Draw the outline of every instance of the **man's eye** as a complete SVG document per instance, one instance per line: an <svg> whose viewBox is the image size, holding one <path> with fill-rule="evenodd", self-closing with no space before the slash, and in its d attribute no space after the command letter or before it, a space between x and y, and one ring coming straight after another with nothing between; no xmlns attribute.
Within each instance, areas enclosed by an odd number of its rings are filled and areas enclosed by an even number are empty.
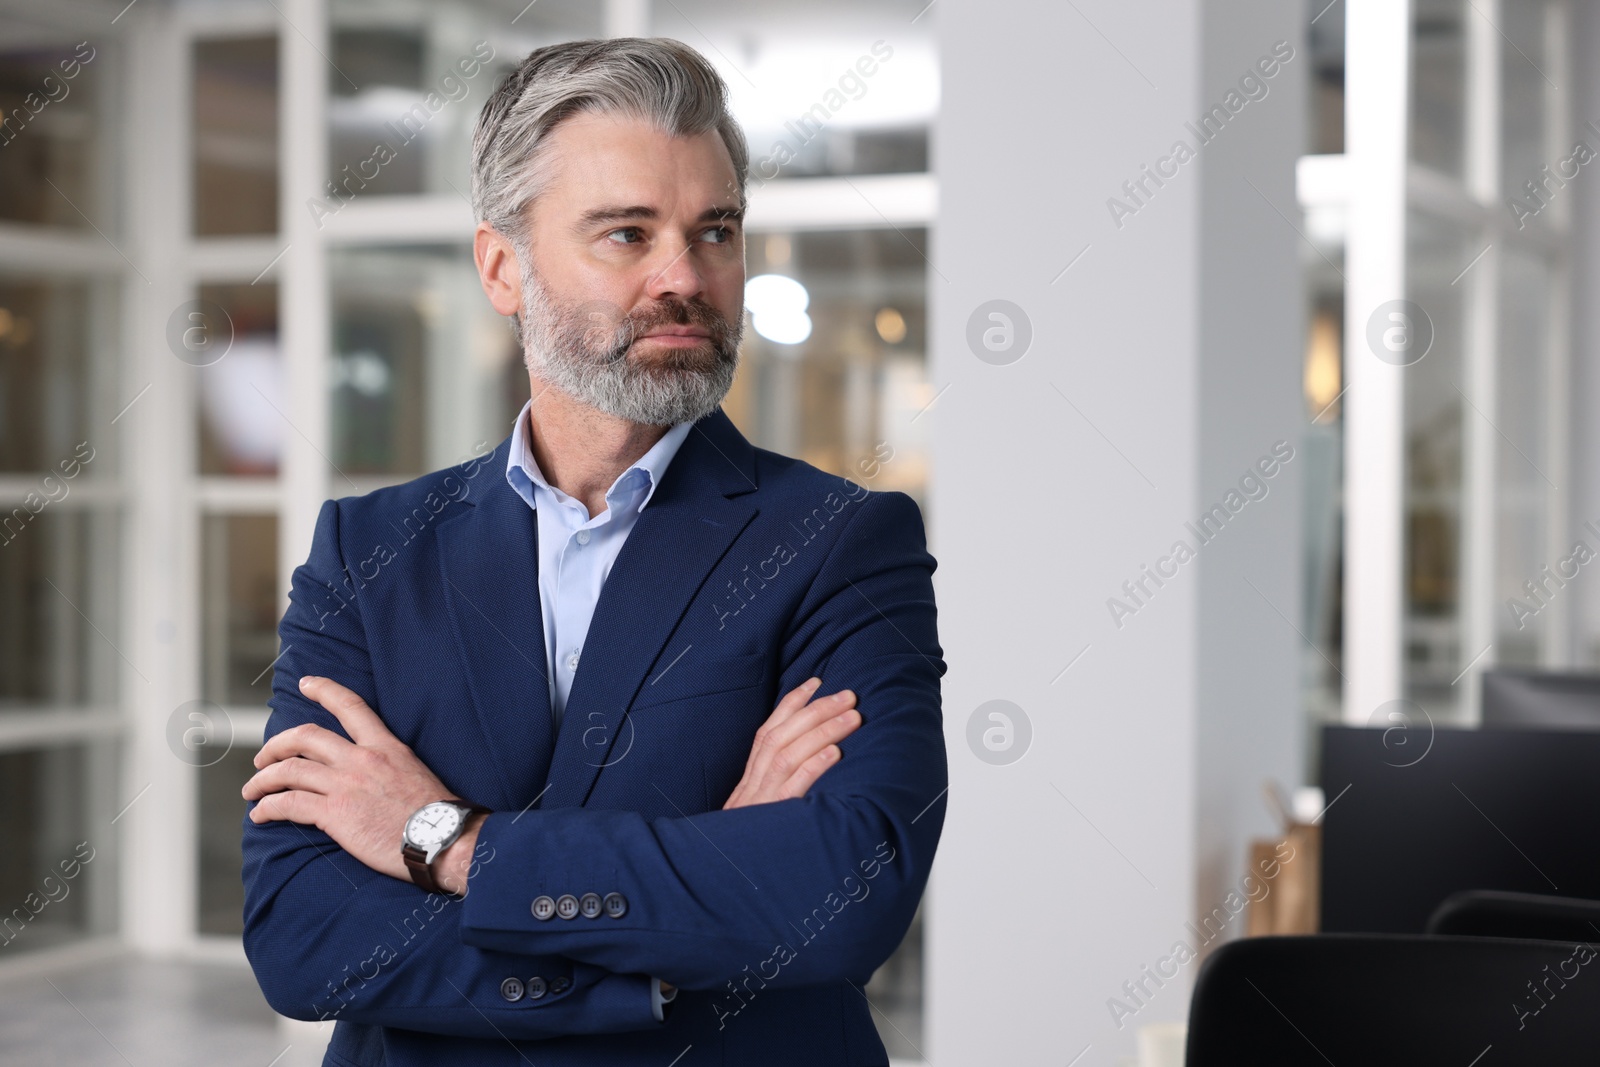
<svg viewBox="0 0 1600 1067"><path fill-rule="evenodd" d="M734 231L729 227L725 226L717 227L705 232L712 234L722 234L721 239L712 243L725 244L731 241L734 235Z"/></svg>
<svg viewBox="0 0 1600 1067"><path fill-rule="evenodd" d="M626 234L638 235L639 231L637 227L628 227L613 231L608 236L608 238L615 238L619 235ZM619 241L618 243L628 244L637 242L627 241Z"/></svg>

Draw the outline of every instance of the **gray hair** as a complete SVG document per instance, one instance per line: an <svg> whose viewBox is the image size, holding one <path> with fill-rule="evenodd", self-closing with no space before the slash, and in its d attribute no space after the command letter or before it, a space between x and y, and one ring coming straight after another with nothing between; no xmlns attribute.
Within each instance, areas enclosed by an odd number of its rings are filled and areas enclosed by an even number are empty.
<svg viewBox="0 0 1600 1067"><path fill-rule="evenodd" d="M582 112L616 113L643 119L675 138L715 130L722 138L734 167L740 209L745 207L749 154L745 136L730 112L726 83L696 50L673 39L632 37L573 41L538 48L502 80L481 111L473 135L472 205L478 221L486 221L520 248L525 247L524 211L548 184L548 164L541 148L546 137L562 120Z"/></svg>

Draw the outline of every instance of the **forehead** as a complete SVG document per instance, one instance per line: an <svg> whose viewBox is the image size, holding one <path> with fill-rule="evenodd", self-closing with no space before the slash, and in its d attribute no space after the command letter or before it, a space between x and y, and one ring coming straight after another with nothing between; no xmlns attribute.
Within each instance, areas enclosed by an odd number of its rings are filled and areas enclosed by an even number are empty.
<svg viewBox="0 0 1600 1067"><path fill-rule="evenodd" d="M732 206L738 203L738 185L732 160L720 136L714 130L679 138L661 131L644 120L625 115L585 112L563 121L549 134L546 147L551 157L546 201L562 211L577 211L598 202L646 203L670 211L680 207L696 213L711 205Z"/></svg>

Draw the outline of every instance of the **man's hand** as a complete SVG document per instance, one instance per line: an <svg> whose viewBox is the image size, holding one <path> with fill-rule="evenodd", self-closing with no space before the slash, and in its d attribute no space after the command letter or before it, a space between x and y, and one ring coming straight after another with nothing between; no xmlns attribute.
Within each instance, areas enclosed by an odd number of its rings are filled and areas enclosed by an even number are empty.
<svg viewBox="0 0 1600 1067"><path fill-rule="evenodd" d="M858 728L863 718L854 706L855 696L849 689L806 703L822 682L815 676L785 695L771 716L757 732L745 772L723 810L805 796L811 785L841 757L837 743Z"/></svg>
<svg viewBox="0 0 1600 1067"><path fill-rule="evenodd" d="M410 883L411 877L401 855L405 822L421 806L453 795L443 784L389 729L357 693L326 678L308 677L301 680L301 692L333 714L352 741L310 722L283 731L269 739L253 760L259 770L241 789L245 800L260 800L249 816L256 824L281 820L317 826L349 854L373 870ZM466 833L447 851L458 858L470 857L474 849ZM460 879L451 877L443 889L461 891ZM468 824L470 836L475 839L480 817Z"/></svg>

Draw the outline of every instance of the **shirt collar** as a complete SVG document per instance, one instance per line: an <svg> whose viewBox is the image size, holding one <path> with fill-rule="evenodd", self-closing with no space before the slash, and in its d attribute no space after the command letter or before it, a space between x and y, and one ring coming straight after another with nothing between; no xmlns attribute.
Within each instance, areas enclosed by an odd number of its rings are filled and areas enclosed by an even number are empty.
<svg viewBox="0 0 1600 1067"><path fill-rule="evenodd" d="M643 490L635 510L642 511L662 479L667 468L694 424L686 421L674 425L638 460L618 476L606 493L608 506L642 477ZM531 399L526 402L516 418L509 450L506 476L509 484L533 507L533 487L538 486L553 494L562 492L549 484L538 466L531 449Z"/></svg>

